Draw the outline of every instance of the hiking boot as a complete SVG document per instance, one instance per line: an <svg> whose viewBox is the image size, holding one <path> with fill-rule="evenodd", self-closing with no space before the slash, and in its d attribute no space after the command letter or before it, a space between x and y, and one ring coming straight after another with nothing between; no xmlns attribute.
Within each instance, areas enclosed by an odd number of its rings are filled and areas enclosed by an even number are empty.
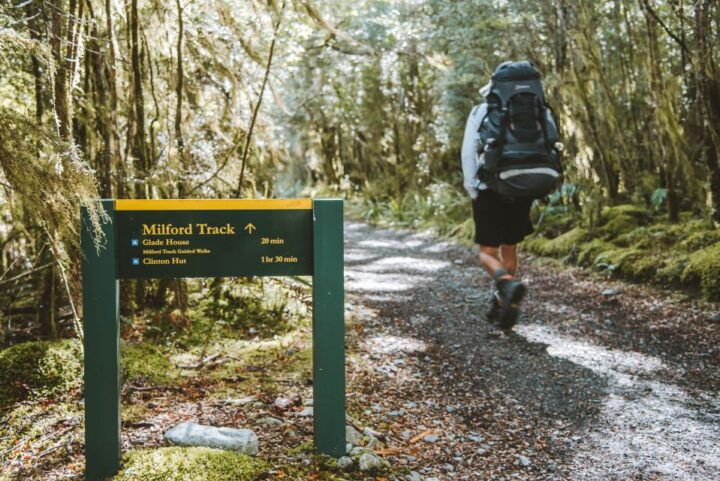
<svg viewBox="0 0 720 481"><path fill-rule="evenodd" d="M499 295L496 291L492 296L490 309L486 313L485 317L487 322L492 324L496 324L500 318L501 304Z"/></svg>
<svg viewBox="0 0 720 481"><path fill-rule="evenodd" d="M498 283L498 289L500 292L500 306L498 320L498 326L502 329L507 330L511 329L516 324L519 312L519 305L523 298L526 292L525 286L519 281L515 279L507 279Z"/></svg>

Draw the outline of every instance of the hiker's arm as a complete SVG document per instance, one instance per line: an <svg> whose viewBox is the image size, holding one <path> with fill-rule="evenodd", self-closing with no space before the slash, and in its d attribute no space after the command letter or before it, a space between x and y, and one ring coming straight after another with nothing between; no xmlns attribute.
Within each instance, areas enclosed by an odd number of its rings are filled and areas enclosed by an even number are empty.
<svg viewBox="0 0 720 481"><path fill-rule="evenodd" d="M484 115L483 111L485 106L474 107L467 120L461 152L462 166L464 181L463 185L473 199L477 197L479 180L477 178L477 174L478 166L477 157L479 137L478 133L479 123Z"/></svg>

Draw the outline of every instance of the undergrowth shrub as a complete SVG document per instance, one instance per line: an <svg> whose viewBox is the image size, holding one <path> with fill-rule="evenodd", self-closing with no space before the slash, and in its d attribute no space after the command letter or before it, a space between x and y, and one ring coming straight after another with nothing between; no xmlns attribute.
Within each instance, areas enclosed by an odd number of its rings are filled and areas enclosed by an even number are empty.
<svg viewBox="0 0 720 481"><path fill-rule="evenodd" d="M0 352L0 405L30 398L45 398L58 395L80 386L82 378L82 356L79 341L66 339L57 341L31 341L15 345Z"/></svg>
<svg viewBox="0 0 720 481"><path fill-rule="evenodd" d="M178 374L177 368L170 362L168 354L164 352L159 346L146 342L134 344L122 344L121 349L120 361L123 381L133 384L167 385L177 378Z"/></svg>
<svg viewBox="0 0 720 481"><path fill-rule="evenodd" d="M587 230L580 227L571 228L568 211L547 206L541 209L540 218L544 221L537 224L537 232L523 242L523 247L534 254L559 258L571 263L604 271L609 275L617 275L630 280L650 282L661 285L699 290L706 299L720 300L720 232L711 222L693 217L687 213L682 213L680 223L670 224L663 219L654 218L650 210L642 206L624 204L603 209L595 230Z"/></svg>

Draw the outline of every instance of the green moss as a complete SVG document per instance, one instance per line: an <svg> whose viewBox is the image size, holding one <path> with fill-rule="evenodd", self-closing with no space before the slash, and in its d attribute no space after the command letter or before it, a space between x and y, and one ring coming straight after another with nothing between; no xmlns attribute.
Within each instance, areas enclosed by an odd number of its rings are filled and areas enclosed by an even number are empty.
<svg viewBox="0 0 720 481"><path fill-rule="evenodd" d="M577 227L553 239L547 239L543 237L533 237L526 240L523 244L524 247L534 253L546 256L563 257L570 255L573 251L578 249L581 244L587 239L589 235L588 231L579 227Z"/></svg>
<svg viewBox="0 0 720 481"><path fill-rule="evenodd" d="M71 402L55 403L43 401L38 403L19 404L1 414L0 419L0 452L12 456L10 452L18 449L27 451L31 445L33 453L39 453L57 444L58 439L47 434L59 430L58 425L61 421L64 425L74 424L75 428L66 434L68 435L82 436L82 405L78 402Z"/></svg>
<svg viewBox="0 0 720 481"><path fill-rule="evenodd" d="M689 262L689 255L675 252L665 258L656 273L656 279L665 284L676 286L680 286L682 281L682 276Z"/></svg>
<svg viewBox="0 0 720 481"><path fill-rule="evenodd" d="M694 218L683 212L679 223L653 222L652 214L644 207L628 204L604 208L597 230L590 232L577 227L570 229L555 237L549 234L554 226L561 226L570 217L563 213L554 213L546 218L551 221L544 227L540 224L537 234L523 241L523 247L533 253L572 262L584 267L598 267L630 280L643 281L686 289L699 289L706 298L720 300L720 230L707 220Z"/></svg>
<svg viewBox="0 0 720 481"><path fill-rule="evenodd" d="M159 347L147 342L136 344L123 344L121 347L121 363L122 375L124 382L135 384L167 385L172 383L179 377L179 371L170 361L168 356Z"/></svg>
<svg viewBox="0 0 720 481"><path fill-rule="evenodd" d="M178 333L177 328L171 323L167 322L160 326L159 333L163 338L182 348L189 348L206 345L210 341L225 339L266 339L286 333L304 323L309 324L309 310L297 288L293 289L286 282L269 279L253 280L239 278L231 281L214 284L200 293L198 302L188 312L189 324Z"/></svg>
<svg viewBox="0 0 720 481"><path fill-rule="evenodd" d="M635 262L647 255L644 251L634 248L614 248L600 253L595 260L595 266L604 268L614 273L616 272L626 276L632 278L635 272L634 268Z"/></svg>
<svg viewBox="0 0 720 481"><path fill-rule="evenodd" d="M74 340L61 340L59 341L34 341L18 344L0 352L0 405L29 398L42 398L56 396L79 386L82 378L81 352L79 343Z"/></svg>
<svg viewBox="0 0 720 481"><path fill-rule="evenodd" d="M630 232L640 226L647 224L652 219L646 208L628 204L604 208L601 217L599 232L607 239L615 239L622 235Z"/></svg>
<svg viewBox="0 0 720 481"><path fill-rule="evenodd" d="M708 247L716 243L720 242L720 229L716 229L709 222L692 222L683 225L686 229L681 238L679 245L681 249L687 252L691 252Z"/></svg>
<svg viewBox="0 0 720 481"><path fill-rule="evenodd" d="M574 219L571 213L559 211L550 207L546 207L542 212L536 223L536 231L549 238L554 238L571 229L574 221Z"/></svg>
<svg viewBox="0 0 720 481"><path fill-rule="evenodd" d="M711 300L720 300L720 242L701 250L695 252L689 256L688 263L683 272L681 278L682 281L695 283L699 285L705 297Z"/></svg>
<svg viewBox="0 0 720 481"><path fill-rule="evenodd" d="M664 259L657 255L651 254L650 252L634 249L639 254L627 257L621 273L631 279L640 281L657 279L657 271L663 264Z"/></svg>
<svg viewBox="0 0 720 481"><path fill-rule="evenodd" d="M251 342L235 340L227 340L214 346L216 350L231 359L213 372L211 376L216 379L236 378L239 374L244 378L243 384L256 388L259 384L262 390L276 390L275 380L281 377L287 380L291 380L304 384L307 380L312 379L312 349L307 343L307 332L295 332L273 340ZM236 389L241 387L237 383L233 385Z"/></svg>
<svg viewBox="0 0 720 481"><path fill-rule="evenodd" d="M596 264L596 259L599 254L603 252L608 251L614 248L613 244L610 243L601 239L596 238L582 245L579 250L577 257L577 264L586 267L592 266Z"/></svg>
<svg viewBox="0 0 720 481"><path fill-rule="evenodd" d="M134 450L129 452L124 456L122 469L112 480L117 481L220 481L249 481L255 479L267 470L268 466L264 461L234 452L205 448L189 448L172 447L149 450Z"/></svg>

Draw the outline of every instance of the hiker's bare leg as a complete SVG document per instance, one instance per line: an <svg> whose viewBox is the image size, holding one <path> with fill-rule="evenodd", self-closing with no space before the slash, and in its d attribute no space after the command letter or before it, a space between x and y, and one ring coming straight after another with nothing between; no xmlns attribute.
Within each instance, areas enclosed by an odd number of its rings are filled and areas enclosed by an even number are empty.
<svg viewBox="0 0 720 481"><path fill-rule="evenodd" d="M482 244L479 248L479 258L481 266L495 279L495 273L500 269L505 269L509 271L500 259L500 249L492 246L484 246ZM508 273L500 277L502 279L512 279L512 275Z"/></svg>
<svg viewBox="0 0 720 481"><path fill-rule="evenodd" d="M513 276L516 274L518 265L517 258L517 245L500 245L500 258L505 269Z"/></svg>

